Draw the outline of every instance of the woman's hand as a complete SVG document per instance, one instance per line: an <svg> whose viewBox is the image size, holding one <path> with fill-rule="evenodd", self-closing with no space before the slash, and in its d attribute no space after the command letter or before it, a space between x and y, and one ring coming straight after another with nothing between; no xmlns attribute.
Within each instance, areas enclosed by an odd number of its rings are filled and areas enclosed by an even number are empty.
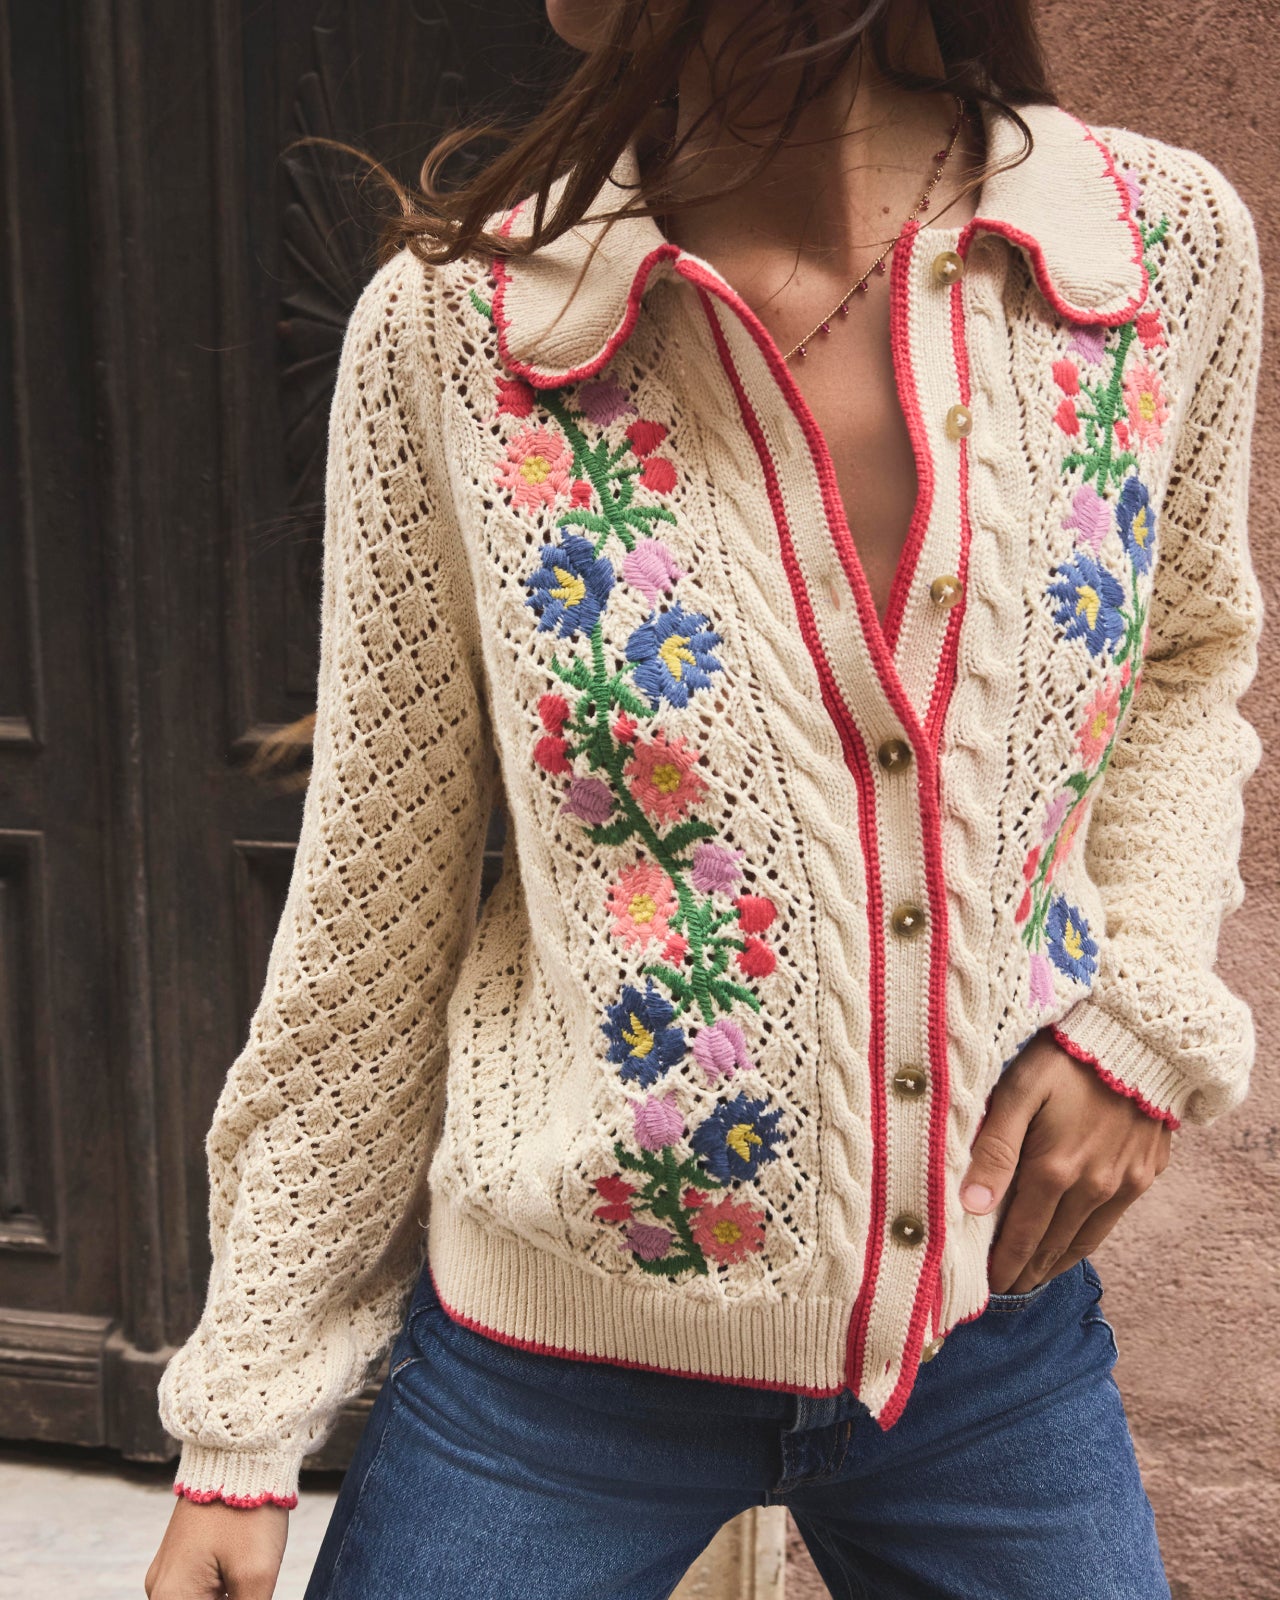
<svg viewBox="0 0 1280 1600"><path fill-rule="evenodd" d="M180 1496L175 1506L162 1542L145 1576L145 1593L150 1600L272 1600L286 1542L289 1511L270 1504L243 1510L218 1501L202 1505Z"/></svg>
<svg viewBox="0 0 1280 1600"><path fill-rule="evenodd" d="M1072 1266L1099 1246L1126 1208L1164 1171L1170 1158L1171 1129L1103 1082L1090 1065L1075 1059L1046 1031L1036 1034L997 1082L971 1153L970 1165L960 1191L966 1211L984 1214L994 1210L1017 1174L1014 1194L1003 1217L988 1265L992 1293L1023 1293Z"/></svg>

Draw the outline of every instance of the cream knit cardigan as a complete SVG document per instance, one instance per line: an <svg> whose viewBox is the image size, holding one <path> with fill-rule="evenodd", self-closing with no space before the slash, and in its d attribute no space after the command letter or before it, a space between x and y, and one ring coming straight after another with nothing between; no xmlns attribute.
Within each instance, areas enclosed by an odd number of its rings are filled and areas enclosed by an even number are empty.
<svg viewBox="0 0 1280 1600"><path fill-rule="evenodd" d="M291 886L248 1042L229 1072L208 1136L213 1264L203 1317L160 1381L161 1417L183 1448L176 1488L191 1497L294 1504L299 1469L392 1342L425 1250L444 1307L465 1324L524 1348L819 1395L850 1386L888 1429L946 1331L983 1310L995 1218L966 1214L957 1190L992 1085L1041 1028L1154 1116L1205 1124L1245 1096L1255 1046L1250 1010L1214 971L1221 919L1239 904L1242 792L1261 745L1236 703L1255 673L1263 606L1245 531L1262 294L1252 218L1224 175L1198 154L1048 107L1026 107L1034 155L988 180L972 224L909 229L889 277L896 374L917 457L920 498L882 627L845 520L825 442L768 333L712 266L668 244L648 219L590 223L528 257L428 268L404 251L376 272L349 322L332 411L315 760ZM509 818L503 874L477 921L482 842L500 792ZM988 119L996 155L1018 148L1006 123Z"/></svg>

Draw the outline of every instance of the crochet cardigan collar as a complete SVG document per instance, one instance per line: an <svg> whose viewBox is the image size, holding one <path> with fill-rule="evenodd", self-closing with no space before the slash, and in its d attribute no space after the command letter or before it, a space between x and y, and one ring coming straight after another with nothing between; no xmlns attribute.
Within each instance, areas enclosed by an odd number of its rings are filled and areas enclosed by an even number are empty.
<svg viewBox="0 0 1280 1600"><path fill-rule="evenodd" d="M612 213L638 185L639 172L634 140L623 152L580 225L528 255L503 257L495 262L494 312L501 355L508 368L536 386L555 386L589 377L601 370L631 332L648 286L663 272L724 281L711 265L667 240L651 217L615 217ZM960 233L960 254L978 229L1001 235L1025 252L1040 291L1054 311L1074 322L1116 326L1130 320L1147 297L1148 283L1131 194L1107 150L1083 121L1056 105L1026 104L1016 107L1032 131L1033 149L1024 162L988 176L980 192L977 213ZM1017 154L1022 142L1016 126L982 103L989 155L998 162ZM521 201L500 219L500 231L519 236L527 202ZM562 176L551 191L552 206L567 179Z"/></svg>

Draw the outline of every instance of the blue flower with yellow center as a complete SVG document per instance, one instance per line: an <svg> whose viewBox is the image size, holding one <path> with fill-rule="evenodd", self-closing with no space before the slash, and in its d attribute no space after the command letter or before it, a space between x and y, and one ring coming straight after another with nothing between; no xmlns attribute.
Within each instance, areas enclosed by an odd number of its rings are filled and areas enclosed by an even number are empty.
<svg viewBox="0 0 1280 1600"><path fill-rule="evenodd" d="M648 978L645 993L632 984L624 984L621 1000L607 1008L608 1021L600 1025L610 1042L607 1059L620 1065L620 1075L624 1081L637 1081L643 1086L648 1087L685 1055L686 1041L682 1028L672 1025L675 1014L673 1005L654 985L652 978Z"/></svg>
<svg viewBox="0 0 1280 1600"><path fill-rule="evenodd" d="M637 627L626 644L626 657L637 665L633 678L656 711L663 697L677 708L687 706L692 691L710 686L710 673L723 670L721 664L711 652L711 647L721 642L721 635L710 628L704 615L687 611L678 603Z"/></svg>
<svg viewBox="0 0 1280 1600"><path fill-rule="evenodd" d="M1132 474L1126 478L1117 502L1116 513L1122 541L1137 571L1145 573L1152 567L1155 536L1155 515L1150 503L1149 491L1136 475Z"/></svg>
<svg viewBox="0 0 1280 1600"><path fill-rule="evenodd" d="M778 1155L776 1126L782 1115L781 1108L769 1109L766 1102L739 1093L735 1098L717 1107L696 1130L690 1140L706 1171L721 1182L752 1179L761 1163L773 1159Z"/></svg>
<svg viewBox="0 0 1280 1600"><path fill-rule="evenodd" d="M1056 569L1056 581L1050 584L1048 592L1059 603L1054 612L1055 622L1064 627L1067 638L1083 638L1093 656L1101 656L1109 647L1112 651L1125 634L1128 628L1121 609L1126 597L1124 588L1108 570L1084 551L1077 550L1073 558Z"/></svg>
<svg viewBox="0 0 1280 1600"><path fill-rule="evenodd" d="M605 607L616 576L612 565L606 558L597 557L593 543L581 535L565 533L559 545L544 545L541 550L541 564L525 581L530 592L525 602L539 613L538 629L557 630L564 637L591 632Z"/></svg>
<svg viewBox="0 0 1280 1600"><path fill-rule="evenodd" d="M1082 914L1061 895L1052 898L1046 920L1049 955L1054 964L1064 973L1083 982L1089 982L1097 968L1097 944L1090 936L1087 923Z"/></svg>

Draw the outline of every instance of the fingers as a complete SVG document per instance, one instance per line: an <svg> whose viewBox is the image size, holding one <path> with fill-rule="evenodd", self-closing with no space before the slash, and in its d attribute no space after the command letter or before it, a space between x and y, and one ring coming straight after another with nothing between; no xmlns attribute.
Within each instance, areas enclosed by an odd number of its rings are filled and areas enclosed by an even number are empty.
<svg viewBox="0 0 1280 1600"><path fill-rule="evenodd" d="M1006 1075L994 1088L987 1111L970 1152L970 1163L961 1187L961 1201L967 1211L985 1215L1000 1204L1017 1171L1028 1126L1044 1101L1044 1095L1036 1091L1033 1084L1019 1075Z"/></svg>

